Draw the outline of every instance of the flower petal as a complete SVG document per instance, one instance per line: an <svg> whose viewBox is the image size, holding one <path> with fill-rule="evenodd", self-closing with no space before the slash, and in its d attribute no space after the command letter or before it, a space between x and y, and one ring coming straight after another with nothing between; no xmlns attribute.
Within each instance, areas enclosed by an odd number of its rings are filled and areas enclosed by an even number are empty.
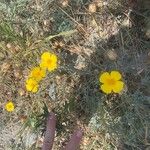
<svg viewBox="0 0 150 150"><path fill-rule="evenodd" d="M44 76L45 78L46 72L46 70L41 68L42 67L36 67L34 68L33 68L29 76L30 78L34 78L36 81L40 81Z"/></svg>
<svg viewBox="0 0 150 150"><path fill-rule="evenodd" d="M57 68L57 64L55 62L53 65L52 63L49 67L48 65L48 71L52 71L56 69Z"/></svg>
<svg viewBox="0 0 150 150"><path fill-rule="evenodd" d="M57 57L54 53L53 55L52 53L51 58L53 61L54 62L56 63L57 61Z"/></svg>
<svg viewBox="0 0 150 150"><path fill-rule="evenodd" d="M38 83L35 79L31 78L30 78L26 80L26 90L29 91L33 91L31 92L35 91L37 91L33 89L37 87L38 89Z"/></svg>
<svg viewBox="0 0 150 150"><path fill-rule="evenodd" d="M46 60L50 58L51 57L51 53L49 52L44 52L41 56L41 60Z"/></svg>
<svg viewBox="0 0 150 150"><path fill-rule="evenodd" d="M32 90L32 86L28 84L26 84L26 89L27 91L31 91Z"/></svg>
<svg viewBox="0 0 150 150"><path fill-rule="evenodd" d="M44 78L46 75L46 70L45 69L41 69L41 76Z"/></svg>
<svg viewBox="0 0 150 150"><path fill-rule="evenodd" d="M5 108L8 112L12 112L14 109L14 104L12 102L8 102L5 106Z"/></svg>
<svg viewBox="0 0 150 150"><path fill-rule="evenodd" d="M32 90L33 93L36 93L38 90L38 86L35 86Z"/></svg>
<svg viewBox="0 0 150 150"><path fill-rule="evenodd" d="M40 66L42 69L47 69L47 63L45 61L41 61Z"/></svg>
<svg viewBox="0 0 150 150"><path fill-rule="evenodd" d="M111 71L110 75L111 77L112 78L116 80L120 80L121 78L121 74L117 71Z"/></svg>
<svg viewBox="0 0 150 150"><path fill-rule="evenodd" d="M49 58L48 57L46 61L46 59L44 60L45 59L41 60L40 67L43 69L49 69L47 70L52 71L57 68L57 56L55 54L51 54Z"/></svg>
<svg viewBox="0 0 150 150"><path fill-rule="evenodd" d="M119 93L123 90L124 84L122 81L117 81L116 84L111 88L113 88L113 92L118 93Z"/></svg>
<svg viewBox="0 0 150 150"><path fill-rule="evenodd" d="M104 93L109 94L112 92L112 88L106 84L102 84L104 85L101 85L101 89Z"/></svg>
<svg viewBox="0 0 150 150"><path fill-rule="evenodd" d="M110 74L107 72L105 72L101 74L99 78L99 81L102 83L108 82L106 81L110 78Z"/></svg>

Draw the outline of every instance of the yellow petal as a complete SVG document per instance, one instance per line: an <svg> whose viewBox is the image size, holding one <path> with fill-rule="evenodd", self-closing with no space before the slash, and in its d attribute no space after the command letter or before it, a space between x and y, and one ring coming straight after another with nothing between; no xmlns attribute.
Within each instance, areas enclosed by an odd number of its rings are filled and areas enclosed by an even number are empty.
<svg viewBox="0 0 150 150"><path fill-rule="evenodd" d="M36 68L33 68L29 76L30 78L34 78L35 80L40 81L44 76L45 78L46 73L47 72L43 69L39 67L34 67Z"/></svg>
<svg viewBox="0 0 150 150"><path fill-rule="evenodd" d="M49 52L44 52L41 57L41 60L46 60L50 58L51 57L51 53Z"/></svg>
<svg viewBox="0 0 150 150"><path fill-rule="evenodd" d="M51 56L46 60L42 60L40 64L40 67L44 69L49 69L47 70L52 71L56 69L57 67L57 56L55 54L51 54Z"/></svg>
<svg viewBox="0 0 150 150"><path fill-rule="evenodd" d="M40 67L34 67L31 72L31 73L34 72L32 73L40 71Z"/></svg>
<svg viewBox="0 0 150 150"><path fill-rule="evenodd" d="M106 81L110 78L110 74L107 72L105 72L101 74L99 78L99 81L102 83L108 82Z"/></svg>
<svg viewBox="0 0 150 150"><path fill-rule="evenodd" d="M112 87L113 91L113 92L118 93L119 93L123 90L124 84L122 81L117 81L115 85Z"/></svg>
<svg viewBox="0 0 150 150"><path fill-rule="evenodd" d="M47 69L47 63L45 61L41 61L40 66L42 69Z"/></svg>
<svg viewBox="0 0 150 150"><path fill-rule="evenodd" d="M33 93L36 93L38 90L38 86L35 86L32 90Z"/></svg>
<svg viewBox="0 0 150 150"><path fill-rule="evenodd" d="M26 85L26 89L27 91L31 91L33 87L31 85L27 84Z"/></svg>
<svg viewBox="0 0 150 150"><path fill-rule="evenodd" d="M26 80L26 84L34 84L35 85L39 83L33 78L29 78Z"/></svg>
<svg viewBox="0 0 150 150"><path fill-rule="evenodd" d="M5 106L5 108L8 112L12 112L14 109L14 104L12 102L8 102Z"/></svg>
<svg viewBox="0 0 150 150"><path fill-rule="evenodd" d="M55 63L48 66L48 71L52 71L56 69L57 68L57 64Z"/></svg>
<svg viewBox="0 0 150 150"><path fill-rule="evenodd" d="M101 85L101 89L104 93L109 94L112 92L112 88L106 84L102 84L104 85Z"/></svg>
<svg viewBox="0 0 150 150"><path fill-rule="evenodd" d="M26 81L26 85L27 84L30 82L29 77Z"/></svg>
<svg viewBox="0 0 150 150"><path fill-rule="evenodd" d="M56 63L57 61L57 56L54 54L51 55L51 60Z"/></svg>
<svg viewBox="0 0 150 150"><path fill-rule="evenodd" d="M34 79L32 78L28 78L30 79L26 80L26 87L27 91L31 91L36 87L38 87L38 82Z"/></svg>
<svg viewBox="0 0 150 150"><path fill-rule="evenodd" d="M110 75L112 79L113 78L115 80L120 80L121 78L121 74L117 71L111 71Z"/></svg>
<svg viewBox="0 0 150 150"><path fill-rule="evenodd" d="M42 69L41 72L42 77L45 77L46 75L46 70L44 69Z"/></svg>

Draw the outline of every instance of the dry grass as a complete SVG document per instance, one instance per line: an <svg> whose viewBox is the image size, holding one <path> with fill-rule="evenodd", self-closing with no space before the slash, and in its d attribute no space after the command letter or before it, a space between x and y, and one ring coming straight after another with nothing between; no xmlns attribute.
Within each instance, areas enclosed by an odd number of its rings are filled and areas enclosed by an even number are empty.
<svg viewBox="0 0 150 150"><path fill-rule="evenodd" d="M58 1L34 0L35 1L27 0L7 1L4 0L0 2L0 69L0 115L1 119L0 128L0 150L20 150L40 149L43 139L44 125L48 110L56 113L58 119L57 124L57 129L54 147L57 150L65 144L70 135L77 126L81 126L84 130L84 137L81 146L81 150L122 150L126 149L130 150L142 150L150 148L149 126L150 86L150 77L149 66L150 62L149 23L150 9L148 0L138 5L132 1L114 0L96 0L92 2L85 0L62 0ZM37 94L28 93L25 89L24 84L30 70L39 63L40 57L45 50L50 50L57 54L59 61L59 68L53 73L49 73L45 79L41 83L40 89ZM106 95L99 90L99 83L98 78L100 73L104 71L110 71L113 70L119 70L122 74L126 86L123 92L119 94ZM12 100L16 107L14 112L9 113L4 109L4 105L8 100Z"/></svg>

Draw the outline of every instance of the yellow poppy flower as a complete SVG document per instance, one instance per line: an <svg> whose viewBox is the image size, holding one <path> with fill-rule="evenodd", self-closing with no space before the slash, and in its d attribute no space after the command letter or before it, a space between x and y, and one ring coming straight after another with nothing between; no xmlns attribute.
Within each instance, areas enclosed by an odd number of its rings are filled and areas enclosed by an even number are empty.
<svg viewBox="0 0 150 150"><path fill-rule="evenodd" d="M43 78L45 77L46 73L45 69L43 69L40 67L36 67L34 68L33 68L29 76L30 78L34 78L35 80L39 81Z"/></svg>
<svg viewBox="0 0 150 150"><path fill-rule="evenodd" d="M9 112L15 111L14 110L14 104L11 102L7 102L5 106L5 109Z"/></svg>
<svg viewBox="0 0 150 150"><path fill-rule="evenodd" d="M38 83L35 79L31 78L30 78L26 80L26 90L28 91L32 91L30 92L36 93L38 91L38 87L39 87Z"/></svg>
<svg viewBox="0 0 150 150"><path fill-rule="evenodd" d="M120 73L117 71L111 71L111 73L105 72L104 73L100 75L99 80L102 84L101 87L101 89L104 93L109 94L112 92L116 93L120 93L122 90L124 86L124 83L121 81L120 81L122 77Z"/></svg>
<svg viewBox="0 0 150 150"><path fill-rule="evenodd" d="M48 69L48 71L52 71L56 69L57 67L57 56L55 54L48 52L44 52L41 57L41 60L40 67L44 69Z"/></svg>

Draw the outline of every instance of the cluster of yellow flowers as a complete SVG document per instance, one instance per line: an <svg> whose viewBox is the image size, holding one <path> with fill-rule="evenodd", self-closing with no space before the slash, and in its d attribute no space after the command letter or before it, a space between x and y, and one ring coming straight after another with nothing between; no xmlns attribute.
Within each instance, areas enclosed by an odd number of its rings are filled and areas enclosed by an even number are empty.
<svg viewBox="0 0 150 150"><path fill-rule="evenodd" d="M46 75L46 69L49 69L47 70L52 71L56 69L57 67L57 57L56 55L49 52L44 52L41 57L41 61L40 66L33 68L33 69L30 74L28 79L26 81L26 87L27 91L36 92L38 91L39 84L38 84ZM113 92L114 93L119 93L123 90L124 84L123 80L122 82L121 80L122 76L121 75L118 71L111 71L111 73L107 72L102 73L99 77L99 80L102 84L100 88L104 93L109 94ZM14 105L12 101L10 101L6 103L5 108L8 112L10 112L14 111Z"/></svg>
<svg viewBox="0 0 150 150"><path fill-rule="evenodd" d="M31 92L36 93L38 91L39 87L39 83L46 75L46 70L50 71L50 72L55 70L57 67L58 66L57 61L57 56L54 54L50 52L44 52L41 56L41 60L39 66L33 68L30 73L27 80L26 81L26 90Z"/></svg>
<svg viewBox="0 0 150 150"><path fill-rule="evenodd" d="M123 90L124 84L124 82L122 81L120 81L122 77L120 73L117 71L111 71L111 73L105 72L100 75L99 80L102 84L100 88L101 88L101 89L104 93L109 94L113 92L115 93L119 93Z"/></svg>

